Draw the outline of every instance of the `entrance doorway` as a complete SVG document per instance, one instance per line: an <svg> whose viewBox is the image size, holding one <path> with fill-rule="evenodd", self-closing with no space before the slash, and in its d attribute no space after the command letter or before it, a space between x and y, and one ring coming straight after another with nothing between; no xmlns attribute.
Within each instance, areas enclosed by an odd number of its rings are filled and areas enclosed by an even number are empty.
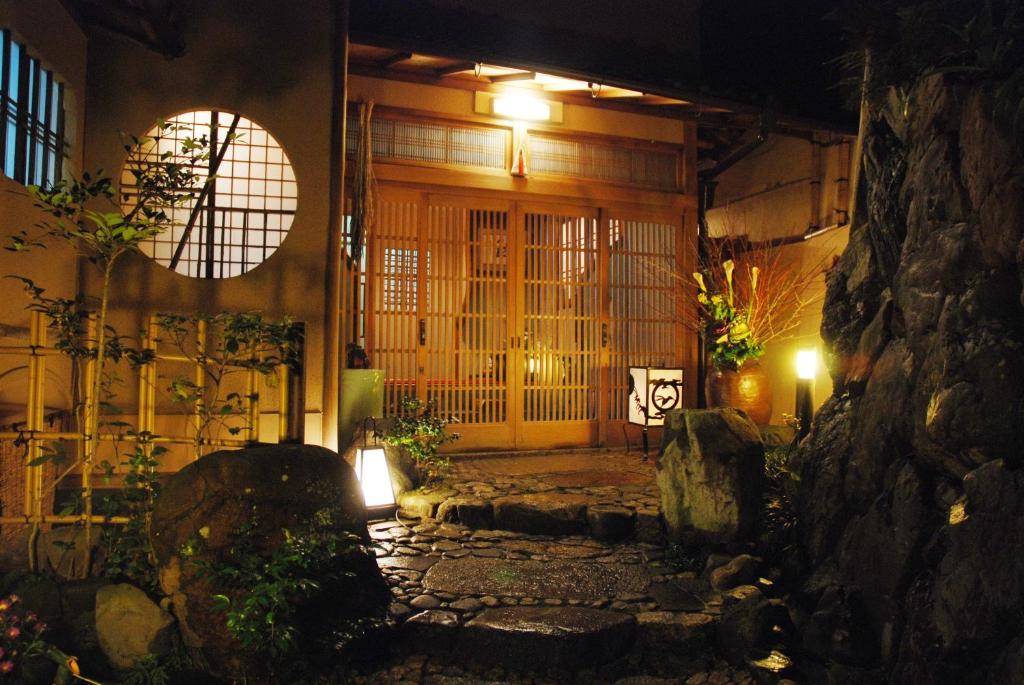
<svg viewBox="0 0 1024 685"><path fill-rule="evenodd" d="M626 414L626 378L628 365L681 366L686 348L675 296L683 253L680 217L621 208L528 201L498 193L463 196L387 185L380 188L375 230L367 239L361 289L363 340L374 365L385 370L385 413L399 413L404 396L436 402L438 412L458 419L459 450L548 448L597 445L620 438Z"/></svg>

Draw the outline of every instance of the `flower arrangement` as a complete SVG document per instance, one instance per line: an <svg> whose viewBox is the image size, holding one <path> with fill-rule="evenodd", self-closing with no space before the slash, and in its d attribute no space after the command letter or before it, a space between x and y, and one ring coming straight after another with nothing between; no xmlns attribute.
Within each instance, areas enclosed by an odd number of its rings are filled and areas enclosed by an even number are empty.
<svg viewBox="0 0 1024 685"><path fill-rule="evenodd" d="M674 263L659 269L666 283L672 285L675 294L674 313L682 312L682 324L702 337L712 363L717 370L737 370L746 363L757 360L764 354L769 343L793 338L798 331L802 318L824 299L823 275L827 270L827 255L805 261L781 241L752 242L744 235L726 234L707 239L700 248L693 246L693 251L699 254L698 272L683 274ZM697 281L696 303L693 298L692 284Z"/></svg>
<svg viewBox="0 0 1024 685"><path fill-rule="evenodd" d="M700 306L699 314L702 323L701 330L715 366L719 368L739 368L745 361L758 359L764 352L764 344L755 334L751 322L757 297L757 290L760 268L756 266L749 267L749 299L744 303L737 305L733 276L735 265L732 259L723 262L722 267L726 287L724 291L709 290L704 274L697 272L693 274L699 288L697 299ZM716 285L712 280L712 289Z"/></svg>
<svg viewBox="0 0 1024 685"><path fill-rule="evenodd" d="M18 666L27 658L44 655L47 645L40 636L48 627L31 612L20 615L13 612L13 607L20 599L14 594L0 600L0 683L10 677L17 677Z"/></svg>

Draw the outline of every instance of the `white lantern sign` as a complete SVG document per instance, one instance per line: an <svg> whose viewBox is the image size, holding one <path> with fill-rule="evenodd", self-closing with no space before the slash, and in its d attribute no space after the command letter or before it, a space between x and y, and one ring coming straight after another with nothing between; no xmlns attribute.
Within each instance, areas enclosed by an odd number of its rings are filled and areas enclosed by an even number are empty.
<svg viewBox="0 0 1024 685"><path fill-rule="evenodd" d="M628 419L630 423L646 427L664 425L665 413L669 410L681 407L683 400L683 368L647 367L630 367L628 387Z"/></svg>

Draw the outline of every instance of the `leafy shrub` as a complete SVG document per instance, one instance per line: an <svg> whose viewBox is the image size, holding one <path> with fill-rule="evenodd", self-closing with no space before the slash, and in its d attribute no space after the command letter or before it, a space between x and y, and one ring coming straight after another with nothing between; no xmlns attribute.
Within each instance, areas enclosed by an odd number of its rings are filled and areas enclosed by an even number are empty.
<svg viewBox="0 0 1024 685"><path fill-rule="evenodd" d="M407 397L402 400L402 414L392 418L383 437L386 443L402 447L407 450L414 460L425 481L435 480L443 476L450 465L450 460L445 456L439 454L440 447L459 438L460 434L447 432L447 426L455 421L454 417L443 417L436 415L436 402L430 401L425 403L416 398Z"/></svg>
<svg viewBox="0 0 1024 685"><path fill-rule="evenodd" d="M232 542L216 561L192 559L217 592L213 597L216 606L224 611L227 630L248 655L281 677L287 673L294 675L308 669L307 658L338 652L382 625L379 619L338 616L319 616L323 598L359 591L350 584L356 576L349 561L367 553L359 537L351 534L340 534L332 529L329 513L304 530L281 530L283 541L269 550L256 513L232 534ZM184 557L193 557L206 543L199 533L180 551Z"/></svg>

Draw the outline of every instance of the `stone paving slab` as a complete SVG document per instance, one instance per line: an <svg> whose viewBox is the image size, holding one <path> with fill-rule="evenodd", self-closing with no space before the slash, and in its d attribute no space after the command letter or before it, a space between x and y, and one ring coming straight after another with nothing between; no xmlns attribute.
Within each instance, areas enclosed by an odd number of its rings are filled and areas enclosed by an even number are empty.
<svg viewBox="0 0 1024 685"><path fill-rule="evenodd" d="M475 558L441 560L427 571L422 582L427 589L458 594L471 594L542 598L559 598L581 600L598 600L625 594L644 594L650 583L649 574L643 566L632 564L554 561L510 560Z"/></svg>
<svg viewBox="0 0 1024 685"><path fill-rule="evenodd" d="M572 669L613 661L627 653L632 644L636 629L636 618L626 613L578 607L504 607L486 610L465 625L458 638L457 653L469 660L500 664L506 667L527 669L543 663L547 668Z"/></svg>

